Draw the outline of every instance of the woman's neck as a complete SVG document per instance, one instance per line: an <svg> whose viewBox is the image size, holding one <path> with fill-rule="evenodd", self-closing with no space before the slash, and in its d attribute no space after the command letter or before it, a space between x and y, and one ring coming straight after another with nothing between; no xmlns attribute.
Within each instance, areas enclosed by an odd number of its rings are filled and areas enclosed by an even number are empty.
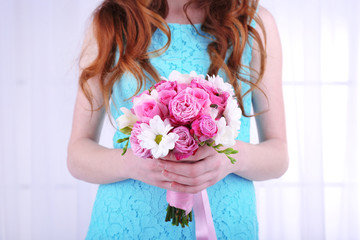
<svg viewBox="0 0 360 240"><path fill-rule="evenodd" d="M189 24L190 23L186 17L186 16L183 10L183 6L189 1L187 0L168 0L169 12L167 17L165 20L169 23ZM202 23L204 19L204 15L202 9L198 8L195 4L195 3L190 5L187 9L187 13L189 17L194 24L198 23Z"/></svg>

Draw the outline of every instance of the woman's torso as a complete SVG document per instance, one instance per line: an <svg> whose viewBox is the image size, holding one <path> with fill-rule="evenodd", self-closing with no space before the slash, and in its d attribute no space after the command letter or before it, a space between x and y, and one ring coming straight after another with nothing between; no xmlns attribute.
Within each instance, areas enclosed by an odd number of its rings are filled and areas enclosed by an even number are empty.
<svg viewBox="0 0 360 240"><path fill-rule="evenodd" d="M87 239L195 239L195 232L194 221L187 228L174 227L168 222L164 221L167 207L166 196L166 190L152 186L135 180L130 179L124 181L99 186L97 195L88 232ZM218 239L257 239L258 231L256 212L256 203L253 183L234 174L231 174L207 189L215 228ZM210 62L207 52L207 46L211 39L200 36L191 25L169 24L172 36L171 45L163 55L151 59L152 64L161 76L167 77L173 69L183 73L188 73L192 71L206 75ZM112 96L114 103L111 104L111 113L114 120L121 115L120 107L126 107L130 109L132 105L131 100L126 100L135 93L137 84L135 79L129 74L125 74L114 86ZM249 143L250 123L248 118L242 117L240 130L237 139ZM165 45L167 38L161 31L157 30L152 37L152 41L149 51L158 49ZM243 57L243 64L249 65L251 58L251 46L247 45ZM117 130L114 135L114 148L122 148L123 144L116 143L117 139L125 137ZM251 93L244 98L244 107L249 114L251 106ZM200 33L210 37L200 29L201 25L196 23L195 27ZM242 84L242 93L250 87ZM142 90L151 87L150 82ZM225 80L225 75L220 73Z"/></svg>

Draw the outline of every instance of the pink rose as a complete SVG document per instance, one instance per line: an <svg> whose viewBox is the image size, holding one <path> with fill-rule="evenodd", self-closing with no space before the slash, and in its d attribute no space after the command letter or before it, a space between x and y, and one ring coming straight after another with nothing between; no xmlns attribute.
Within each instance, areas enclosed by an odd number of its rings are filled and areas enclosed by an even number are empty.
<svg viewBox="0 0 360 240"><path fill-rule="evenodd" d="M173 81L167 81L163 80L154 85L155 89L159 92L163 91L164 90L172 90L177 91L177 82Z"/></svg>
<svg viewBox="0 0 360 240"><path fill-rule="evenodd" d="M160 102L167 106L169 102L177 93L176 91L172 90L163 90L159 92L159 98Z"/></svg>
<svg viewBox="0 0 360 240"><path fill-rule="evenodd" d="M177 88L177 92L179 93L188 87L189 87L189 84L185 83L178 83Z"/></svg>
<svg viewBox="0 0 360 240"><path fill-rule="evenodd" d="M133 99L139 98L137 99L142 98L147 97L144 95L150 96L150 93L148 89L146 90L145 90L142 92L137 96L132 99L133 102L135 100Z"/></svg>
<svg viewBox="0 0 360 240"><path fill-rule="evenodd" d="M204 90L210 95L218 95L219 93L219 92L215 86L210 82L202 78L198 77L195 77L191 82L191 87L194 88L199 88Z"/></svg>
<svg viewBox="0 0 360 240"><path fill-rule="evenodd" d="M168 112L167 108L164 104L160 103L153 99L146 99L133 106L133 109L136 116L143 122L144 122L148 123L154 116L158 115L162 118L168 114Z"/></svg>
<svg viewBox="0 0 360 240"><path fill-rule="evenodd" d="M198 149L198 145L194 138L192 137L188 128L184 126L180 126L175 128L172 132L176 133L179 137L178 141L175 142L175 147L173 151L174 154L177 160L185 159L186 158L196 153L197 149Z"/></svg>
<svg viewBox="0 0 360 240"><path fill-rule="evenodd" d="M137 137L141 132L141 121L140 123L139 121L135 123L131 133L130 140L131 148L136 156L138 156L142 158L148 158L152 157L151 150L143 148L140 145L140 141Z"/></svg>
<svg viewBox="0 0 360 240"><path fill-rule="evenodd" d="M189 124L198 117L199 114L201 113L202 107L201 105L195 97L185 91L182 91L172 99L169 102L169 108L171 119L174 124L180 125L184 125Z"/></svg>
<svg viewBox="0 0 360 240"><path fill-rule="evenodd" d="M199 102L203 109L202 108L202 112L208 112L211 102L209 96L209 95L205 90L198 88L191 88L189 87L184 90L184 91L189 94L195 97L198 102Z"/></svg>
<svg viewBox="0 0 360 240"><path fill-rule="evenodd" d="M218 129L216 124L214 120L208 115L203 115L201 116L193 122L191 126L193 131L195 135L198 139L201 142L205 141L213 137L217 134Z"/></svg>

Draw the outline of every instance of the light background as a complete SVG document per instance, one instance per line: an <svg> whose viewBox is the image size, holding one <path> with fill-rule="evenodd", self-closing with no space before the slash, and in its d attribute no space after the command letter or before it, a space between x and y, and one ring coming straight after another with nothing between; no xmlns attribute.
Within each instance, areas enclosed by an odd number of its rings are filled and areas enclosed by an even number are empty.
<svg viewBox="0 0 360 240"><path fill-rule="evenodd" d="M359 137L360 103L359 91L360 47L360 2L355 0L310 0L296 1L262 0L262 5L269 9L277 21L283 45L284 63L284 89L290 157L290 168L282 179L256 183L260 232L260 239L360 239L359 205L360 191ZM69 174L66 167L66 150L71 128L72 114L78 78L77 59L88 18L100 0L59 1L49 0L1 0L0 5L0 240L17 239L83 239L86 233L97 186L75 180ZM111 147L113 130L110 124L106 121L100 144ZM252 124L252 132L257 132ZM256 143L256 136L251 140Z"/></svg>

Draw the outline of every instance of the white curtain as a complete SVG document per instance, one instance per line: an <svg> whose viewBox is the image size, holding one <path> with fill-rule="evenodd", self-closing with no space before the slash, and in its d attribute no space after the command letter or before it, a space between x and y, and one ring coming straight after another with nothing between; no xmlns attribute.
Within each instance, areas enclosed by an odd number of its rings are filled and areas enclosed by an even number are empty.
<svg viewBox="0 0 360 240"><path fill-rule="evenodd" d="M311 0L296 1L262 0L262 4L273 14L278 24L282 40L284 57L284 86L290 159L290 168L282 179L256 183L260 239L360 239L360 176L360 143L360 99L359 95L360 61L360 5L359 1ZM77 84L77 59L88 18L100 0L55 1L51 0L10 0L0 2L0 119L0 240L17 239L83 239L86 233L97 186L75 180L69 174L66 167L66 148L71 128L72 114ZM100 144L111 146L113 129L109 123L105 123ZM252 132L257 133L253 123ZM257 142L255 134L252 141Z"/></svg>

